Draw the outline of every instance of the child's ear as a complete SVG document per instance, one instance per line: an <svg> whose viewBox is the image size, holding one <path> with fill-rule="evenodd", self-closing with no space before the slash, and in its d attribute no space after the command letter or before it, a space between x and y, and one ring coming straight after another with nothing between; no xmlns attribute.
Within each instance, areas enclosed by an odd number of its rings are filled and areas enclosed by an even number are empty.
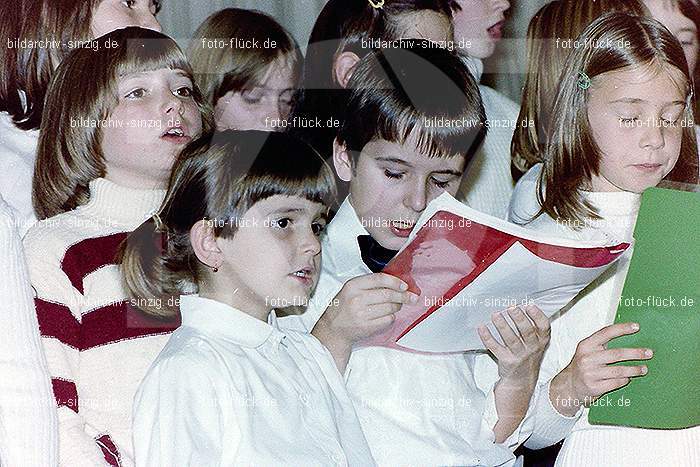
<svg viewBox="0 0 700 467"><path fill-rule="evenodd" d="M337 174L340 179L348 183L352 178L353 171L352 168L352 162L348 150L344 144L340 144L336 138L333 143L333 163Z"/></svg>
<svg viewBox="0 0 700 467"><path fill-rule="evenodd" d="M218 268L221 263L221 251L217 244L211 221L206 220L202 220L195 223L190 230L190 240L195 254L200 261L210 268Z"/></svg>
<svg viewBox="0 0 700 467"><path fill-rule="evenodd" d="M335 60L333 64L333 75L336 81L342 88L346 88L355 66L361 59L355 53L346 51L340 54Z"/></svg>

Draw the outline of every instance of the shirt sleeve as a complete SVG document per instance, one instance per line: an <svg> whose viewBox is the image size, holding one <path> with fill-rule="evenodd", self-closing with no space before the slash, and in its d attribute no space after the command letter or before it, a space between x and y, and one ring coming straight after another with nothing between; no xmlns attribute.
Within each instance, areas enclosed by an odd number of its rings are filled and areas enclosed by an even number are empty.
<svg viewBox="0 0 700 467"><path fill-rule="evenodd" d="M492 431L498 420L498 416L495 399L495 387L498 380L498 370L497 363L487 354L475 356L475 370L476 382L478 386L485 394L485 401L482 421L488 429ZM514 450L529 438L533 431L536 402L539 395L536 387L531 397L527 412L519 424L509 436L500 444Z"/></svg>
<svg viewBox="0 0 700 467"><path fill-rule="evenodd" d="M57 462L57 417L46 362L42 350L24 253L14 217L8 206L0 196L0 262L3 266L3 279L0 283L0 327L3 331L3 337L0 342L0 414L0 465L37 465L54 466Z"/></svg>
<svg viewBox="0 0 700 467"><path fill-rule="evenodd" d="M81 333L81 308L84 296L77 291L59 265L53 263L51 254L45 250L42 242L33 242L31 231L25 241L28 263L31 279L36 295L34 301L44 352L46 356L58 420L59 465L75 467L115 466L120 464L120 455L118 447L114 445L109 434L86 422L80 411L79 380Z"/></svg>
<svg viewBox="0 0 700 467"><path fill-rule="evenodd" d="M567 436L580 417L583 410L582 408L573 416L569 417L559 413L550 401L550 385L555 376L567 366L572 358L579 340L583 338L580 331L578 322L586 318L577 315L577 309L573 308L575 301L565 307L551 322L551 340L542 360L537 389L537 398L533 407L534 419L532 434L525 444L528 449L541 449L556 444Z"/></svg>
<svg viewBox="0 0 700 467"><path fill-rule="evenodd" d="M531 408L535 414L532 434L529 439L525 442L525 446L530 449L542 449L557 443L566 437L580 417L583 411L583 407L580 407L576 414L570 417L563 415L556 410L551 403L549 394L551 380L538 386L536 390L538 394L534 404Z"/></svg>
<svg viewBox="0 0 700 467"><path fill-rule="evenodd" d="M159 357L147 374L135 398L133 414L133 433L136 466L221 465L225 441L227 451L236 451L236 447L240 442L241 436L236 424L224 419L220 397L217 393L215 382L207 367L207 362L187 355L174 355L166 358Z"/></svg>

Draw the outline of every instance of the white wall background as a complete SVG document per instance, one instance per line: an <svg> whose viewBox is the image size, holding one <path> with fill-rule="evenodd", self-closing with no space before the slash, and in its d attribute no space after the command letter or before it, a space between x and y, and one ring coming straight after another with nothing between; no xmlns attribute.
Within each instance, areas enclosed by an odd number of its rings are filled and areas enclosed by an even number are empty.
<svg viewBox="0 0 700 467"><path fill-rule="evenodd" d="M185 46L196 29L210 14L227 7L234 7L259 10L269 14L289 30L298 41L300 46L304 49L316 17L327 0L163 0L163 7L158 17L165 33L176 39L181 46Z"/></svg>
<svg viewBox="0 0 700 467"><path fill-rule="evenodd" d="M186 47L192 35L201 22L212 13L227 7L235 7L260 10L271 15L293 34L304 51L311 30L316 18L327 0L163 0L163 8L159 15L159 19L166 33L177 40L182 47ZM492 74L487 82L518 102L520 98L525 59L525 44L524 39L528 23L533 14L549 0L511 0L511 10L507 13L508 17L505 40L500 44L496 54L487 61L485 71Z"/></svg>

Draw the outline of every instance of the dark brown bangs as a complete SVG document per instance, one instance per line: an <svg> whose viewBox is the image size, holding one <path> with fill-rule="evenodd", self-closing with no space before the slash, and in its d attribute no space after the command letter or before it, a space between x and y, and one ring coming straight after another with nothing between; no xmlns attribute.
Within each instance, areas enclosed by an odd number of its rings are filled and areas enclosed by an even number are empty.
<svg viewBox="0 0 700 467"><path fill-rule="evenodd" d="M411 135L417 140L419 151L431 157L451 157L457 155L469 157L486 134L486 116L476 82L458 55L443 49L423 46L423 41L417 40L412 47L374 51L359 62L349 85L352 89L345 120L337 138L351 151L358 152L370 141L380 139L403 144ZM435 92L426 92L428 84Z"/></svg>
<svg viewBox="0 0 700 467"><path fill-rule="evenodd" d="M167 196L163 210L175 228L185 232L199 219L239 219L258 201L277 195L296 196L331 207L337 203L335 181L331 168L309 145L285 133L267 132L253 130L245 131L228 130L203 136L194 141L183 150L174 168L170 183L171 194ZM233 237L237 229L237 222L216 223L215 235L227 238ZM175 209L184 202L196 203L192 206L200 206L195 211L184 213Z"/></svg>

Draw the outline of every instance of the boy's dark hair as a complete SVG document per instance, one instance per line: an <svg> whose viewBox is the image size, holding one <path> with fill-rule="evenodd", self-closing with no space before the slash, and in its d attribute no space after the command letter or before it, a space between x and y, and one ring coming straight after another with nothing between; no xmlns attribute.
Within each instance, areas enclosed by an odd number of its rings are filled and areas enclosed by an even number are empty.
<svg viewBox="0 0 700 467"><path fill-rule="evenodd" d="M381 139L402 144L412 135L417 138L419 151L433 157L465 156L467 163L486 135L486 116L477 83L458 54L439 47L425 40L416 40L411 47L379 50L365 56L358 64L349 83L350 94L337 137L338 142L344 145L354 160L366 144L375 139Z"/></svg>
<svg viewBox="0 0 700 467"><path fill-rule="evenodd" d="M385 0L382 8L373 8L367 0L329 0L324 7L316 20L308 42L303 80L306 88L312 85L316 89L332 89L340 87L334 81L332 74L332 64L337 55L345 51L353 52L361 58L372 50L362 47L363 40L378 39L390 41L400 39L400 33L397 29L397 19L400 15L425 11L434 11L450 17L452 12L448 0Z"/></svg>
<svg viewBox="0 0 700 467"><path fill-rule="evenodd" d="M292 116L311 120L317 117L325 123L331 118L338 118L338 113L344 106L347 94L335 80L332 69L335 58L343 52L353 52L361 58L372 50L362 46L364 42L372 39L390 41L400 39L402 34L397 27L397 21L401 15L427 11L433 11L451 18L452 11L448 0L384 0L383 8L375 8L366 0L329 0L317 18L308 42L302 80L302 89L295 98L295 107L292 112ZM332 151L332 142L338 129L325 127L309 129L302 127L289 130L308 142L323 156L328 159Z"/></svg>

